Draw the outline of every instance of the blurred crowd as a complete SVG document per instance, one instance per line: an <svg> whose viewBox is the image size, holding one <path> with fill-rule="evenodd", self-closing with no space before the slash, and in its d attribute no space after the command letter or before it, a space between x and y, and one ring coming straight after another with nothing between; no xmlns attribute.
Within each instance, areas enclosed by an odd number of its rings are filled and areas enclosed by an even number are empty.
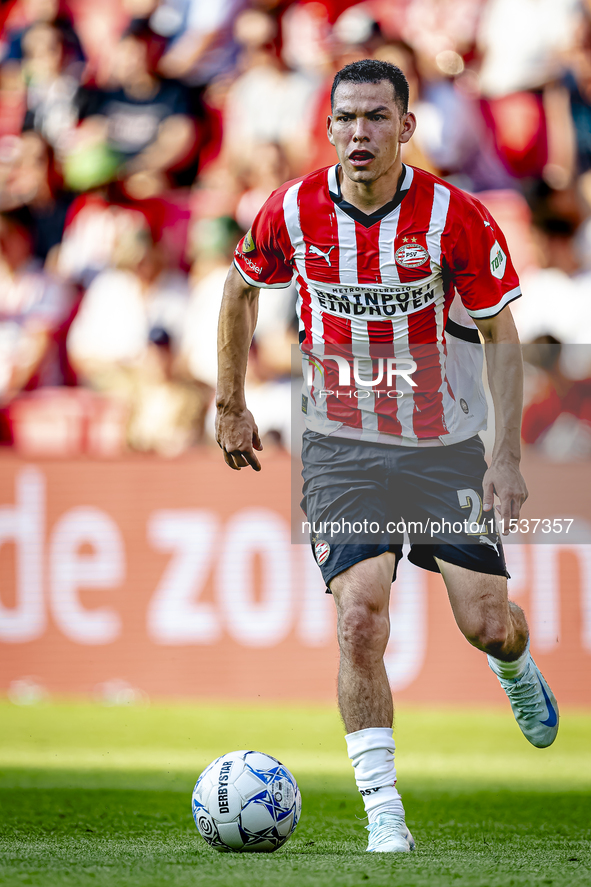
<svg viewBox="0 0 591 887"><path fill-rule="evenodd" d="M521 338L530 343L527 397L538 412L523 434L532 446L548 437L544 417L557 409L591 432L591 360L591 227L591 0L248 0L3 0L0 7L0 443L25 452L108 455L130 450L174 455L212 439L216 325L224 280L234 247L269 194L283 182L336 161L325 135L331 80L339 67L369 56L393 62L406 72L418 129L402 158L480 196L505 231L525 292L513 308ZM291 347L297 340L294 290L264 292L249 366L247 398L266 443L289 447ZM577 454L591 455L591 433L578 440ZM579 347L569 358L561 344Z"/></svg>

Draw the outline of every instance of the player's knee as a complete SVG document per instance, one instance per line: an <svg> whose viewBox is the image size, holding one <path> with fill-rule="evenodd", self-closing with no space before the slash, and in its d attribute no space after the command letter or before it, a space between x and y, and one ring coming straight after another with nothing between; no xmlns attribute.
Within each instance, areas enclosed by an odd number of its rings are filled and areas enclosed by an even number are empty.
<svg viewBox="0 0 591 887"><path fill-rule="evenodd" d="M389 636L389 622L388 613L376 610L367 605L360 603L348 607L339 614L339 644L342 652L352 661L361 664L381 658L385 651Z"/></svg>
<svg viewBox="0 0 591 887"><path fill-rule="evenodd" d="M481 650L494 656L494 655L502 652L507 642L509 633L507 625L500 621L487 619L473 625L464 633L471 644Z"/></svg>

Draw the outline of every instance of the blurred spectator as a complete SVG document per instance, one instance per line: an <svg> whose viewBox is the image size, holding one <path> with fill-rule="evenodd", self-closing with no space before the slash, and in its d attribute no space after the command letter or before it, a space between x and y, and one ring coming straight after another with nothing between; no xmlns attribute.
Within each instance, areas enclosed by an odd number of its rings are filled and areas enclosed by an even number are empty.
<svg viewBox="0 0 591 887"><path fill-rule="evenodd" d="M191 275L193 285L190 305L181 343L181 357L191 375L196 379L210 386L212 406L217 374L217 326L224 285L234 249L242 233L235 221L230 218L200 220L193 231L194 259ZM257 409L257 422L261 436L272 434L275 441L289 448L289 434L291 414L290 388L291 346L297 343L297 333L295 329L294 294L292 290L273 291L263 289L260 294L258 322L247 375L246 395L249 406ZM210 409L207 424L207 431L213 440L214 409Z"/></svg>
<svg viewBox="0 0 591 887"><path fill-rule="evenodd" d="M73 195L63 191L60 177L56 168L53 151L40 135L34 132L26 132L12 143L11 161L0 197L0 210L18 209L18 216L22 224L26 226L31 235L33 254L44 262L61 242L67 214Z"/></svg>
<svg viewBox="0 0 591 887"><path fill-rule="evenodd" d="M232 38L232 25L238 14L246 5L246 0L164 0L156 6L149 23L161 33L173 36L171 45L161 62L160 69L165 76L182 78L195 85L205 84L215 77L232 68L236 59L237 47Z"/></svg>
<svg viewBox="0 0 591 887"><path fill-rule="evenodd" d="M190 302L180 341L180 354L189 374L194 378L208 385L213 396L217 379L217 325L224 284L235 247L243 232L232 217L220 217L216 219L202 219L193 225L191 240L193 261L190 274L191 288Z"/></svg>
<svg viewBox="0 0 591 887"><path fill-rule="evenodd" d="M533 343L524 348L524 356L527 362L541 371L541 380L535 396L524 412L522 426L522 439L529 444L534 444L549 458L555 461L567 461L577 458L591 458L591 378L573 380L566 375L561 365L562 344L553 336L545 335L536 338Z"/></svg>
<svg viewBox="0 0 591 887"><path fill-rule="evenodd" d="M0 67L0 138L8 135L13 136L19 135L22 130L27 110L27 98L26 89L22 75L21 64L14 62L5 62ZM3 146L0 162L4 162L5 147Z"/></svg>
<svg viewBox="0 0 591 887"><path fill-rule="evenodd" d="M129 394L129 375L146 356L150 330L156 326L164 328L173 340L177 341L183 328L188 297L186 278L182 273L169 269L166 254L160 245L155 245L146 229L127 229L117 240L114 251L115 268L108 268L97 275L88 288L68 336L68 351L71 360L84 382L96 390L127 398Z"/></svg>
<svg viewBox="0 0 591 887"><path fill-rule="evenodd" d="M520 178L545 176L548 183L556 187L564 187L569 183L572 173L572 146L568 139L568 96L559 83L562 73L562 57L573 44L579 15L579 0L488 0L480 24L478 38L483 57L480 73L480 87L487 100L485 105L500 155L511 173Z"/></svg>
<svg viewBox="0 0 591 887"><path fill-rule="evenodd" d="M224 156L230 167L241 173L257 162L257 152L261 144L272 142L280 145L294 174L298 174L305 166L310 148L311 102L318 85L315 81L297 72L286 70L274 48L275 23L271 17L262 12L250 10L238 17L235 26L236 36L242 47L241 65L244 71L231 86L227 97L224 120Z"/></svg>
<svg viewBox="0 0 591 887"><path fill-rule="evenodd" d="M143 230L148 231L154 241L160 243L166 252L171 267L184 267L187 234L190 216L189 199L182 191L172 189L164 194L146 200L131 200L117 184L76 197L67 215L64 234L57 258L57 269L65 277L86 287L98 272L114 264L114 251L119 238L131 232Z"/></svg>
<svg viewBox="0 0 591 887"><path fill-rule="evenodd" d="M246 172L244 177L248 187L241 196L236 209L236 218L242 229L248 230L251 226L257 213L272 192L281 186L289 177L289 171L284 154L280 146L274 143L263 143L258 148L256 160Z"/></svg>
<svg viewBox="0 0 591 887"><path fill-rule="evenodd" d="M132 449L147 452L156 452L165 456L175 456L201 440L205 416L210 399L208 390L189 378L182 378L175 369L176 357L174 345L168 331L161 327L154 327L149 333L147 349L137 371L131 376L131 407L127 430L128 444Z"/></svg>
<svg viewBox="0 0 591 887"><path fill-rule="evenodd" d="M77 34L74 28L70 14L65 4L57 0L22 0L16 6L14 14L10 17L14 24L9 24L5 40L6 49L2 60L22 60L24 55L23 44L28 28L38 24L52 25L59 30L63 47L64 65L69 68L77 64L80 73L86 57Z"/></svg>
<svg viewBox="0 0 591 887"><path fill-rule="evenodd" d="M73 382L73 377L66 358L65 336L76 305L75 294L71 289L48 273L33 256L31 240L28 231L12 214L1 214L0 219L0 400L5 405L21 391Z"/></svg>
<svg viewBox="0 0 591 887"><path fill-rule="evenodd" d="M581 173L591 169L591 9L588 5L582 9L582 16L575 44L564 60L567 70L564 80L565 87L568 90L576 150L577 170Z"/></svg>
<svg viewBox="0 0 591 887"><path fill-rule="evenodd" d="M404 161L442 176L454 176L454 183L471 191L479 191L512 187L513 179L506 171L498 158L482 115L471 72L465 71L461 56L451 50L439 52L431 64L423 62L421 74L419 59L411 47L401 41L382 45L374 54L376 58L396 64L403 70L409 82L409 104L417 118L417 129L414 137L404 149Z"/></svg>
<svg viewBox="0 0 591 887"><path fill-rule="evenodd" d="M571 218L547 214L534 220L534 233L538 248L540 268L524 274L522 280L523 297L515 302L512 308L521 341L527 342L547 333L564 343L591 343L591 272L582 269L575 241L576 225Z"/></svg>
<svg viewBox="0 0 591 887"><path fill-rule="evenodd" d="M134 233L142 231L149 232L149 226L144 213L132 206L120 206L109 200L107 193L96 193L82 195L73 203L68 218L57 260L57 269L61 276L85 287L89 285L97 274L113 265L116 246L122 239L128 240Z"/></svg>
<svg viewBox="0 0 591 887"><path fill-rule="evenodd" d="M83 122L77 133L76 145L65 166L66 179L70 186L80 190L98 186L117 176L126 179L128 192L135 196L145 198L162 192L168 185L167 174L190 163L195 147L195 127L188 114L189 108L185 89L178 83L161 79L155 72L164 44L144 23L140 22L124 34L115 51L112 72L112 89L85 90L80 97L80 117Z"/></svg>
<svg viewBox="0 0 591 887"><path fill-rule="evenodd" d="M281 19L280 28L281 44L281 56L284 62L289 68L313 75L322 75L330 65L330 49L331 27L329 4L317 2L301 3L290 3Z"/></svg>
<svg viewBox="0 0 591 887"><path fill-rule="evenodd" d="M409 4L402 29L402 35L407 42L411 43L421 58L427 63L430 59L443 70L452 55L460 58L469 51L474 43L480 18L486 3L482 0L416 0Z"/></svg>
<svg viewBox="0 0 591 887"><path fill-rule="evenodd" d="M74 70L66 64L62 33L55 25L42 22L37 22L27 29L22 38L23 52L22 69L27 88L27 112L24 123L25 128L38 130L51 145L63 150L68 135L77 122L77 112L74 101L78 87L78 77L81 73L81 69Z"/></svg>
<svg viewBox="0 0 591 887"><path fill-rule="evenodd" d="M131 449L156 452L169 456L176 455L200 439L210 396L208 387L177 371L178 342L185 327L188 293L185 275L168 267L167 257L161 244L155 245L145 230L129 231L118 241L114 252L118 268L102 271L89 286L68 338L68 352L82 379L96 391L112 396L127 407L127 443Z"/></svg>
<svg viewBox="0 0 591 887"><path fill-rule="evenodd" d="M499 97L530 90L537 90L561 77L561 54L568 50L573 43L578 22L579 0L489 0L484 6L478 32L479 45L484 55L480 76L483 93L490 97Z"/></svg>

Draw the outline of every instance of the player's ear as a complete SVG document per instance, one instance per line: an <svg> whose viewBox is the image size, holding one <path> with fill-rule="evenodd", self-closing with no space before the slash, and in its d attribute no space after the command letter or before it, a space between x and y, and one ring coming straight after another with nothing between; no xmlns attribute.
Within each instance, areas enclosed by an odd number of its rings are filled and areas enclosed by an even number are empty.
<svg viewBox="0 0 591 887"><path fill-rule="evenodd" d="M407 143L412 137L416 129L417 122L414 113L408 112L405 116L402 122L402 130L399 139L399 143Z"/></svg>
<svg viewBox="0 0 591 887"><path fill-rule="evenodd" d="M333 119L330 114L327 118L327 134L329 142L333 145L335 144L334 139L332 132L332 127Z"/></svg>

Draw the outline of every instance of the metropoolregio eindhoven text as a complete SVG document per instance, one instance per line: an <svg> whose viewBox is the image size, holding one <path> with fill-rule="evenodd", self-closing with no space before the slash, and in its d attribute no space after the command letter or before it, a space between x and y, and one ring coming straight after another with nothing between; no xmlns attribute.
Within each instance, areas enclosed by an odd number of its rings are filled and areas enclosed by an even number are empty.
<svg viewBox="0 0 591 887"><path fill-rule="evenodd" d="M420 310L436 298L436 289L432 283L411 287L389 289L365 287L361 290L354 289L350 286L336 286L320 289L317 282L313 282L313 287L321 308L332 313L356 316L372 316L391 317L397 314L405 314Z"/></svg>

